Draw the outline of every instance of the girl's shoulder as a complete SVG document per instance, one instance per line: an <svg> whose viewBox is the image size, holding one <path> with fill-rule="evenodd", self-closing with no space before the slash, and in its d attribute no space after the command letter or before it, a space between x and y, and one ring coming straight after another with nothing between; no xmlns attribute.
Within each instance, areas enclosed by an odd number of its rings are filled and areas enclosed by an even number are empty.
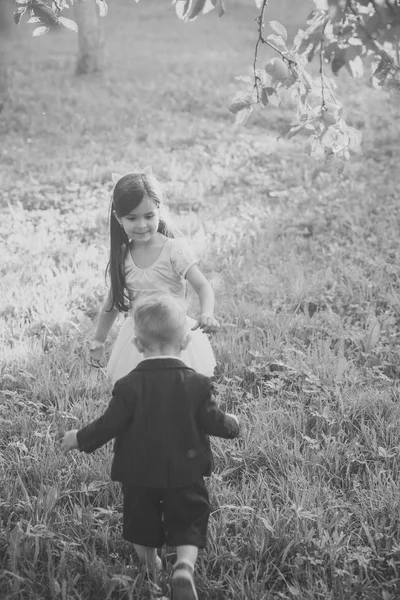
<svg viewBox="0 0 400 600"><path fill-rule="evenodd" d="M184 277L189 268L197 262L197 260L191 249L188 240L183 237L181 238L172 238L168 241L170 261L173 269L180 277Z"/></svg>

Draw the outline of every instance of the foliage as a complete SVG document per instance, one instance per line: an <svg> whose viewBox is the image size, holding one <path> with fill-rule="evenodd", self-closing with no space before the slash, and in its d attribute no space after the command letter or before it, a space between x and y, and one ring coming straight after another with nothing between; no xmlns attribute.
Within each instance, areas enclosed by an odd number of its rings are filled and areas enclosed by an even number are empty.
<svg viewBox="0 0 400 600"><path fill-rule="evenodd" d="M378 88L385 86L399 93L400 85L399 40L400 34L400 3L396 0L314 0L316 8L308 18L305 30L299 30L290 49L286 29L281 23L274 21L269 22L270 33L264 38L264 19L269 0L254 0L261 11L258 20L258 37L256 41L252 76L237 77L243 88L237 92L228 109L236 115L235 124L244 125L256 106L280 105L283 98L290 98L295 114L287 133L289 137L305 135L308 152L316 159L347 159L353 154L361 154L361 134L355 129L347 125L343 117L343 107L336 94L334 81L326 76L324 68L329 62L334 76L344 67L356 78L362 78L365 63L371 67L371 83ZM61 10L73 4L73 0L52 1L48 4L43 0L16 0L17 7L14 16L17 26L26 11L30 16L28 22L37 24L32 36L43 36L53 27L63 26L74 31L78 28L73 21L60 16ZM218 7L220 17L226 11L222 0L173 0L178 18L188 22ZM258 66L260 44L265 44L274 50L278 56L270 59L263 69ZM319 77L313 77L306 67L316 54L319 58ZM103 0L96 0L101 16L107 15L107 3Z"/></svg>
<svg viewBox="0 0 400 600"><path fill-rule="evenodd" d="M289 137L296 135L306 136L310 154L316 158L349 158L351 154L361 152L361 134L346 124L342 116L343 107L336 95L334 82L326 76L324 66L329 63L335 76L343 66L347 68L353 77L362 78L365 61L372 67L371 81L376 88L386 85L393 90L400 91L399 37L400 33L400 4L394 0L375 2L367 0L314 0L317 8L309 16L305 30L299 30L290 49L287 46L287 33L285 27L277 22L269 22L271 33L264 38L264 14L268 4L268 0L256 0L256 4L262 9L258 20L259 36L256 44L253 77L239 78L245 83L245 89L236 95L229 109L236 114L236 123L242 123L247 120L256 104L280 104L282 90L289 92L297 113L289 129ZM269 60L263 70L257 67L259 43L268 45L280 56ZM313 78L307 70L307 65L317 53L319 57L319 77Z"/></svg>

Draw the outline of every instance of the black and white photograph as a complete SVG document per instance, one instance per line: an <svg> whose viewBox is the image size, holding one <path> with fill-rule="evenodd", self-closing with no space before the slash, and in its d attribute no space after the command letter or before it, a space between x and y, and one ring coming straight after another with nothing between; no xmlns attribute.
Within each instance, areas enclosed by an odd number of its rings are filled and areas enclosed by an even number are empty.
<svg viewBox="0 0 400 600"><path fill-rule="evenodd" d="M0 0L0 600L398 600L400 596L400 0Z"/></svg>

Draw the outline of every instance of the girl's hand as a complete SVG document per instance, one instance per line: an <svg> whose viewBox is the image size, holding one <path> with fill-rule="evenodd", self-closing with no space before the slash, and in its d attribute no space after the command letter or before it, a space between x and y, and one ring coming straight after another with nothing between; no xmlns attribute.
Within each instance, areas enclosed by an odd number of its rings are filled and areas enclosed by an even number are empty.
<svg viewBox="0 0 400 600"><path fill-rule="evenodd" d="M102 366L102 360L104 352L104 342L100 342L95 340L95 341L91 342L89 346L89 361L91 366L98 368Z"/></svg>
<svg viewBox="0 0 400 600"><path fill-rule="evenodd" d="M193 331L199 328L205 333L213 333L217 331L220 327L218 322L212 314L208 313L203 313L197 318L197 322L192 329Z"/></svg>
<svg viewBox="0 0 400 600"><path fill-rule="evenodd" d="M77 434L78 430L76 428L75 430L71 430L66 432L63 439L62 446L62 450L65 454L74 449L79 449L78 443L77 440Z"/></svg>

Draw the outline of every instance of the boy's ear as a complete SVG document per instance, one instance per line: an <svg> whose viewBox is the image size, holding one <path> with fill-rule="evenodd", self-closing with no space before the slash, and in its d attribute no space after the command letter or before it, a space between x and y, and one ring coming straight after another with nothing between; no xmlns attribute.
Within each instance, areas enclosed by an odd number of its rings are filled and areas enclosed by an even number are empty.
<svg viewBox="0 0 400 600"><path fill-rule="evenodd" d="M136 337L135 336L132 340L132 343L136 346L137 350L141 353L143 353L145 349L140 339Z"/></svg>
<svg viewBox="0 0 400 600"><path fill-rule="evenodd" d="M182 351L185 350L191 341L192 337L190 333L188 333L184 338L182 341L181 348Z"/></svg>
<svg viewBox="0 0 400 600"><path fill-rule="evenodd" d="M143 169L143 173L147 176L151 176L153 174L152 167L149 165L147 166Z"/></svg>
<svg viewBox="0 0 400 600"><path fill-rule="evenodd" d="M117 173L112 173L111 176L113 183L116 184L122 177L123 176Z"/></svg>

